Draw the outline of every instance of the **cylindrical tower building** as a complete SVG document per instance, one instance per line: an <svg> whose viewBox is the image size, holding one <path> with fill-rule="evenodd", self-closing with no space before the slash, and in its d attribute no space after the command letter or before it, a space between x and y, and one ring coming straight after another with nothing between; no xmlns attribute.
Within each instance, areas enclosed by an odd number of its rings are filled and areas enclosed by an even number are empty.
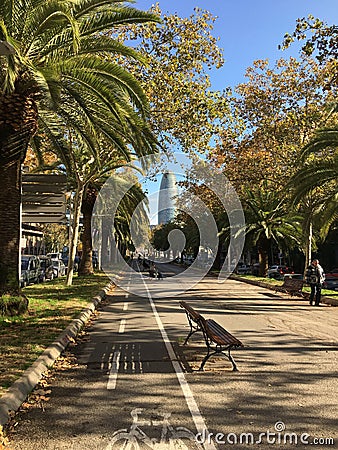
<svg viewBox="0 0 338 450"><path fill-rule="evenodd" d="M174 173L170 171L166 171L163 175L160 186L158 205L158 224L166 224L175 217L175 213L176 209L175 205L176 201L177 192L176 178Z"/></svg>

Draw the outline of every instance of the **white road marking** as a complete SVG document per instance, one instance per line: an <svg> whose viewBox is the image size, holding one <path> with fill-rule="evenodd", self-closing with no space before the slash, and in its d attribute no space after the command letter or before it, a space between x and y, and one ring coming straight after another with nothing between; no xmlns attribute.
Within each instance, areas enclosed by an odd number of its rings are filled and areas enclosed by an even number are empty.
<svg viewBox="0 0 338 450"><path fill-rule="evenodd" d="M120 324L119 331L117 332L121 333L124 333L126 321L126 319L121 319Z"/></svg>
<svg viewBox="0 0 338 450"><path fill-rule="evenodd" d="M206 437L210 435L203 417L201 413L180 365L178 361L170 341L164 327L148 288L143 278L143 283L147 292L148 298L159 329L160 331L169 356L176 374L177 378L182 390L187 404L196 427L197 433L205 433ZM215 445L211 441L203 444L204 448L207 450L216 450Z"/></svg>
<svg viewBox="0 0 338 450"><path fill-rule="evenodd" d="M114 351L114 356L112 362L112 366L109 374L107 386L107 390L113 390L116 388L117 376L119 368L119 364L121 353L120 351L116 351L115 353Z"/></svg>
<svg viewBox="0 0 338 450"><path fill-rule="evenodd" d="M123 311L127 311L128 307L128 302L125 302L123 307Z"/></svg>
<svg viewBox="0 0 338 450"><path fill-rule="evenodd" d="M120 364L120 360L121 352L120 350L114 352L109 373L107 385L107 390L114 390L116 387L117 378ZM126 319L121 319L119 328L118 333L124 333L126 321Z"/></svg>

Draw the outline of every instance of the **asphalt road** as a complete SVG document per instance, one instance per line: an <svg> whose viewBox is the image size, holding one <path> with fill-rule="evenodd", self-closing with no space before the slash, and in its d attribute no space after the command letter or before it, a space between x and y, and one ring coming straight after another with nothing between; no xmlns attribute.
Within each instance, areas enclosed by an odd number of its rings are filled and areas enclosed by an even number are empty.
<svg viewBox="0 0 338 450"><path fill-rule="evenodd" d="M319 448L338 448L337 408L338 388L337 368L338 350L338 309L330 306L311 307L302 299L290 299L266 289L231 280L220 284L209 276L177 297L173 284L169 284L170 266L164 266L162 270L166 277L163 281L146 278L126 281L124 290L117 288L112 292L88 331L88 335L72 348L77 363L67 370L57 371L51 382L50 399L19 415L10 448L23 450L38 449L107 450L121 448L191 449L270 448L303 448L320 443ZM228 360L217 357L208 361L203 372L197 370L206 352L201 335L195 334L188 346L182 346L189 329L184 312L178 305L183 298L207 318L213 318L244 343L245 347L232 352L240 372L233 372ZM156 294L168 290L168 297ZM143 285L143 297L134 294L140 293ZM123 442L131 446L121 446Z"/></svg>

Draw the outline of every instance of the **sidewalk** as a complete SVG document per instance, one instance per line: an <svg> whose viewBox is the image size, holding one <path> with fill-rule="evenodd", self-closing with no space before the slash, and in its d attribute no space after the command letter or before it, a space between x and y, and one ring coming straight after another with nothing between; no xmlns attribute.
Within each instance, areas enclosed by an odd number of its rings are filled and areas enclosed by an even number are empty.
<svg viewBox="0 0 338 450"><path fill-rule="evenodd" d="M86 308L80 314L78 318L73 320L70 324L59 336L42 354L24 373L19 379L15 381L12 385L0 399L0 425L5 425L10 417L11 412L16 411L41 379L44 372L53 365L55 361L60 355L71 341L75 339L78 333L88 320L98 305L105 297L107 293L111 288L111 284L109 284L91 300Z"/></svg>

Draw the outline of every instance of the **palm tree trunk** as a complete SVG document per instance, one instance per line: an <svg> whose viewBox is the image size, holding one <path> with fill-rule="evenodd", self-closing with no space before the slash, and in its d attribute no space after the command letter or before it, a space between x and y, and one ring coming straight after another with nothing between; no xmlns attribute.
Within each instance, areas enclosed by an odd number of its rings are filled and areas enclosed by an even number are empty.
<svg viewBox="0 0 338 450"><path fill-rule="evenodd" d="M84 275L89 275L93 273L92 252L93 251L92 244L92 219L93 211L95 203L97 196L97 190L92 187L87 185L82 201L83 224L82 241L82 254L78 274L79 276Z"/></svg>
<svg viewBox="0 0 338 450"><path fill-rule="evenodd" d="M20 254L21 224L21 165L25 157L29 141L37 129L37 107L35 101L27 95L15 94L0 96L0 178L1 182L0 197L1 212L0 221L0 295L6 293L19 294L20 288L19 274Z"/></svg>
<svg viewBox="0 0 338 450"><path fill-rule="evenodd" d="M82 239L81 237L82 243L82 251L81 260L79 265L78 276L84 275L88 275L93 274L92 253L92 230L91 226L92 216L92 211L85 210L83 213L83 226Z"/></svg>
<svg viewBox="0 0 338 450"><path fill-rule="evenodd" d="M81 211L81 207L84 190L84 187L82 183L78 183L77 189L75 194L74 203L73 231L72 237L70 243L69 255L67 272L66 285L71 287L74 271L74 263L78 242L79 234L79 230Z"/></svg>
<svg viewBox="0 0 338 450"><path fill-rule="evenodd" d="M15 295L19 295L19 274L20 252L21 224L21 161L17 160L7 165L0 164L0 177L1 181L0 198L1 211L0 220L0 295L4 293L11 293Z"/></svg>
<svg viewBox="0 0 338 450"><path fill-rule="evenodd" d="M259 276L263 276L262 277L266 276L268 268L268 254L270 246L270 240L269 240L265 238L261 238L257 244L257 247L259 259Z"/></svg>

